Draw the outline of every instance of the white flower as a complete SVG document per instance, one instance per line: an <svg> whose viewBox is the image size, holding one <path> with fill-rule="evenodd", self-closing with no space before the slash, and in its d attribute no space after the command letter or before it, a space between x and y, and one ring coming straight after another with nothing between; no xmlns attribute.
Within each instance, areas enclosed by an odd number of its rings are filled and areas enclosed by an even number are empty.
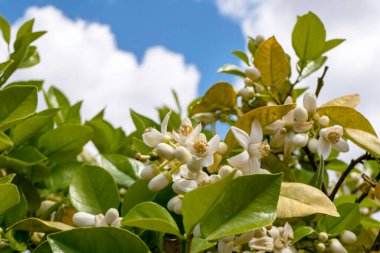
<svg viewBox="0 0 380 253"><path fill-rule="evenodd" d="M307 111L310 116L315 114L316 113L317 105L317 98L315 94L315 93L310 92L306 92L303 98L303 105L304 107Z"/></svg>
<svg viewBox="0 0 380 253"><path fill-rule="evenodd" d="M170 199L167 205L167 208L171 211L175 212L177 214L182 214L182 198L183 196L178 195Z"/></svg>
<svg viewBox="0 0 380 253"><path fill-rule="evenodd" d="M118 217L119 219L119 214L118 210L114 208L110 208L106 213L104 218L107 223L107 224L111 225Z"/></svg>
<svg viewBox="0 0 380 253"><path fill-rule="evenodd" d="M172 181L172 177L170 174L165 172L162 172L152 178L148 185L148 187L151 191L156 192L160 191L170 184L169 183Z"/></svg>
<svg viewBox="0 0 380 253"><path fill-rule="evenodd" d="M327 159L328 158L331 151L331 147L333 146L337 151L342 152L347 152L349 151L349 147L346 141L341 138L343 134L343 129L340 125L335 125L330 127L322 129L320 132L320 136L318 142L318 154L325 159Z"/></svg>
<svg viewBox="0 0 380 253"><path fill-rule="evenodd" d="M232 253L233 251L233 241L229 242L225 242L223 239L219 239L218 242L217 249L218 247L218 253Z"/></svg>
<svg viewBox="0 0 380 253"><path fill-rule="evenodd" d="M107 223L103 214L99 214L95 216L96 221L95 226L98 227L107 227L108 225L108 223Z"/></svg>
<svg viewBox="0 0 380 253"><path fill-rule="evenodd" d="M172 133L174 140L181 146L187 147L191 145L196 137L199 135L202 129L202 124L198 124L193 130L192 124L189 118L186 117L181 123L178 132L174 131Z"/></svg>
<svg viewBox="0 0 380 253"><path fill-rule="evenodd" d="M145 180L149 180L151 179L159 173L159 171L156 167L149 165L146 166L141 170L140 177Z"/></svg>
<svg viewBox="0 0 380 253"><path fill-rule="evenodd" d="M340 236L340 239L342 243L347 244L351 244L355 243L357 239L356 235L352 232L347 230L344 230Z"/></svg>
<svg viewBox="0 0 380 253"><path fill-rule="evenodd" d="M167 160L172 160L174 156L174 148L168 144L166 143L159 143L156 148L156 151L158 156L163 158Z"/></svg>
<svg viewBox="0 0 380 253"><path fill-rule="evenodd" d="M175 181L172 186L174 192L178 194L182 194L182 195L197 188L198 186L197 182L193 180L182 179L178 179L180 180Z"/></svg>
<svg viewBox="0 0 380 253"><path fill-rule="evenodd" d="M192 156L191 154L186 147L182 146L180 146L176 148L174 152L174 155L177 160L183 163L187 163L191 160Z"/></svg>
<svg viewBox="0 0 380 253"><path fill-rule="evenodd" d="M231 127L231 130L234 135L236 139L240 144L244 150L243 152L227 160L230 165L237 168L241 169L244 175L255 174L261 173L262 174L266 174L270 172L260 168L261 164L260 159L268 155L270 150L270 147L267 142L262 142L263 136L262 129L260 123L256 120L252 123L250 135L240 129L235 127Z"/></svg>
<svg viewBox="0 0 380 253"><path fill-rule="evenodd" d="M257 68L253 66L246 68L245 71L246 76L253 81L258 81L256 80L260 79L261 75L260 71Z"/></svg>
<svg viewBox="0 0 380 253"><path fill-rule="evenodd" d="M347 251L340 242L339 240L334 238L335 239L331 239L330 244L330 249L331 253L347 253Z"/></svg>
<svg viewBox="0 0 380 253"><path fill-rule="evenodd" d="M145 132L142 136L144 143L148 146L154 148L160 143L163 142L167 142L171 139L171 135L167 131L167 127L171 112L169 111L162 122L161 128L161 132L153 128L149 128L145 130Z"/></svg>
<svg viewBox="0 0 380 253"><path fill-rule="evenodd" d="M273 227L269 232L274 241L273 248L274 253L290 253L294 251L295 250L291 245L292 241L294 238L294 236L292 228L289 223L286 223L283 228L281 227L279 228Z"/></svg>
<svg viewBox="0 0 380 253"><path fill-rule="evenodd" d="M200 133L197 137L194 138L194 141L190 147L191 152L193 155L192 159L188 164L188 169L191 171L195 172L200 171L202 167L206 167L210 166L214 163L214 159L213 156L216 151L218 148L220 141L219 135L215 135L208 143L206 137L204 134Z"/></svg>
<svg viewBox="0 0 380 253"><path fill-rule="evenodd" d="M91 227L95 226L96 222L95 215L90 214L85 212L78 212L73 215L72 220L74 224L75 225L79 227Z"/></svg>
<svg viewBox="0 0 380 253"><path fill-rule="evenodd" d="M274 246L274 243L273 238L266 236L258 238L255 237L253 238L249 241L249 246L253 251L253 249L257 250L268 251L272 251Z"/></svg>

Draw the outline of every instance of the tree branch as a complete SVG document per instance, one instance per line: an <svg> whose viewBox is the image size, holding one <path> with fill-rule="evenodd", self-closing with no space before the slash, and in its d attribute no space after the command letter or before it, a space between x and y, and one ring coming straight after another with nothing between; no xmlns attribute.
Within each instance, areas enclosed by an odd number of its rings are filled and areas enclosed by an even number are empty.
<svg viewBox="0 0 380 253"><path fill-rule="evenodd" d="M329 67L327 66L325 66L322 76L318 78L318 82L316 91L315 93L316 97L318 97L321 90L324 84L324 78L326 74Z"/></svg>

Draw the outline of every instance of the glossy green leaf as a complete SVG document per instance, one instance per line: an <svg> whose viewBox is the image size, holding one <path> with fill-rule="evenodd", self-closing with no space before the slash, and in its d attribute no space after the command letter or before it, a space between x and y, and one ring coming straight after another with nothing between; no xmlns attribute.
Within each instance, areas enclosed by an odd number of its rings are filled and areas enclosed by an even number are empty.
<svg viewBox="0 0 380 253"><path fill-rule="evenodd" d="M219 73L223 73L238 76L244 78L246 77L245 73L237 66L232 64L225 64L225 65L219 68L218 71Z"/></svg>
<svg viewBox="0 0 380 253"><path fill-rule="evenodd" d="M353 108L345 106L325 106L317 109L317 113L321 116L325 115L329 117L330 121L330 125L340 125L345 128L355 129L364 131L376 136L377 136L370 122L360 113Z"/></svg>
<svg viewBox="0 0 380 253"><path fill-rule="evenodd" d="M9 45L10 41L11 29L10 25L6 19L0 16L0 30L1 28L3 38L5 42Z"/></svg>
<svg viewBox="0 0 380 253"><path fill-rule="evenodd" d="M19 191L23 193L27 202L28 211L30 212L34 212L35 211L40 207L41 201L40 193L38 191L36 187L31 181L24 177L18 174L13 180L13 183L18 186Z"/></svg>
<svg viewBox="0 0 380 253"><path fill-rule="evenodd" d="M101 167L85 165L77 170L76 174L72 177L72 182L69 189L71 202L77 210L93 214L104 214L111 208L118 208L120 202L118 189L114 180L108 172Z"/></svg>
<svg viewBox="0 0 380 253"><path fill-rule="evenodd" d="M18 39L24 35L28 33L32 32L34 24L35 19L31 19L27 21L22 24L19 29L16 35L16 39Z"/></svg>
<svg viewBox="0 0 380 253"><path fill-rule="evenodd" d="M143 202L150 201L154 200L158 193L157 192L153 192L148 189L148 185L149 181L147 180L140 180L142 179L138 180L129 188L124 196L123 202L121 208L121 215L123 216L127 214L134 206Z"/></svg>
<svg viewBox="0 0 380 253"><path fill-rule="evenodd" d="M9 174L3 177L0 177L0 184L4 184L11 183L13 179L16 175L15 173L11 173L13 174Z"/></svg>
<svg viewBox="0 0 380 253"><path fill-rule="evenodd" d="M218 199L211 210L201 219L200 225L202 236L207 240L215 240L226 236L238 234L260 228L272 223L276 217L276 213L277 203L279 196L282 177L282 174L258 174L239 177L231 182L225 189L223 193Z"/></svg>
<svg viewBox="0 0 380 253"><path fill-rule="evenodd" d="M236 50L237 51L233 51L232 54L236 56L248 65L250 65L250 61L249 58L246 53L242 51Z"/></svg>
<svg viewBox="0 0 380 253"><path fill-rule="evenodd" d="M12 82L7 84L6 87L7 88L15 86L29 86L36 87L38 91L42 90L43 85L44 81L42 80L32 80L28 81L20 81Z"/></svg>
<svg viewBox="0 0 380 253"><path fill-rule="evenodd" d="M69 161L67 162L61 163L54 166L50 168L50 173L49 175L45 180L46 187L53 191L59 190L63 190L69 187L73 177L77 171L83 164L83 163L75 161Z"/></svg>
<svg viewBox="0 0 380 253"><path fill-rule="evenodd" d="M7 210L4 215L4 223L5 223L7 227L9 227L19 221L23 219L27 216L28 208L27 201L25 195L21 192L19 192L20 196L20 202L16 205Z"/></svg>
<svg viewBox="0 0 380 253"><path fill-rule="evenodd" d="M12 129L11 133L11 137L12 137L16 145L19 145L24 143L34 136L36 133L40 132L43 127L52 122L53 119L57 112L57 109L48 109L43 111L42 111L35 115L25 120Z"/></svg>
<svg viewBox="0 0 380 253"><path fill-rule="evenodd" d="M17 122L26 118L34 113L36 109L37 105L37 89L34 87L29 87L15 86L4 89L0 91L0 130L4 130L10 127Z"/></svg>
<svg viewBox="0 0 380 253"><path fill-rule="evenodd" d="M324 46L323 53L324 53L338 46L346 40L344 39L334 39L330 40L326 41L326 42Z"/></svg>
<svg viewBox="0 0 380 253"><path fill-rule="evenodd" d="M322 54L325 46L326 36L326 32L323 24L319 18L312 12L308 12L308 13L304 15L299 17L295 26L292 33L292 44L296 54L303 63L300 69L303 69L304 64L309 60L313 60Z"/></svg>
<svg viewBox="0 0 380 253"><path fill-rule="evenodd" d="M20 200L20 197L17 186L13 184L0 184L0 214L4 214L6 210L18 204Z"/></svg>
<svg viewBox="0 0 380 253"><path fill-rule="evenodd" d="M374 135L367 132L355 129L346 128L345 131L347 137L353 142L363 149L371 154L376 157L380 157L380 141L378 137Z"/></svg>
<svg viewBox="0 0 380 253"><path fill-rule="evenodd" d="M212 112L218 110L229 110L234 108L236 104L236 93L232 86L228 83L224 82L220 82L213 85L206 93L202 98L200 102L194 105L191 110L191 114L195 114L205 112Z"/></svg>
<svg viewBox="0 0 380 253"><path fill-rule="evenodd" d="M148 248L140 238L134 234L126 230L113 227L97 227L93 228L80 228L48 235L48 241L53 252L56 253L66 253L70 252L91 253L118 252L129 253L146 253L150 252Z"/></svg>
<svg viewBox="0 0 380 253"><path fill-rule="evenodd" d="M65 116L64 123L67 124L81 124L81 117L80 112L82 104L82 101L80 101L69 107Z"/></svg>
<svg viewBox="0 0 380 253"><path fill-rule="evenodd" d="M140 153L143 154L149 154L153 149L145 144L143 141L137 138L133 137L133 147L135 151Z"/></svg>
<svg viewBox="0 0 380 253"><path fill-rule="evenodd" d="M9 136L4 133L5 132L0 131L0 152L4 152L3 151L11 149L14 145L14 143L10 137L9 139Z"/></svg>
<svg viewBox="0 0 380 253"><path fill-rule="evenodd" d="M0 155L0 167L7 168L13 168L22 167L20 168L29 167L38 164L46 160L48 158L41 154L36 148L32 146L24 146L22 147L17 149L11 152L8 156L4 155Z"/></svg>
<svg viewBox="0 0 380 253"><path fill-rule="evenodd" d="M379 229L380 227L380 222L377 220L373 218L369 217L362 217L360 221L360 224L365 228L375 228Z"/></svg>
<svg viewBox="0 0 380 253"><path fill-rule="evenodd" d="M208 249L216 245L216 242L211 242L198 237L193 237L195 238L192 238L190 249L190 253L196 253L203 252Z"/></svg>
<svg viewBox="0 0 380 253"><path fill-rule="evenodd" d="M293 238L292 243L295 243L307 236L313 233L315 233L315 231L312 227L306 226L298 226L294 231L294 240Z"/></svg>
<svg viewBox="0 0 380 253"><path fill-rule="evenodd" d="M42 36L47 32L45 31L39 31L37 32L30 32L23 35L16 39L16 40L14 43L14 47L15 51L16 51L23 47L28 47L28 49L31 43L32 43Z"/></svg>
<svg viewBox="0 0 380 253"><path fill-rule="evenodd" d="M320 219L317 225L317 231L324 231L331 234L338 234L345 230L349 230L351 231L355 229L360 223L360 213L358 204L350 203L345 203L337 207L340 217L325 216Z"/></svg>
<svg viewBox="0 0 380 253"><path fill-rule="evenodd" d="M254 59L254 64L259 70L261 74L261 79L264 84L268 86L276 86L281 85L284 80L288 77L290 69L288 60L286 55L282 47L277 41L275 37L271 37L261 44L257 50Z"/></svg>
<svg viewBox="0 0 380 253"><path fill-rule="evenodd" d="M302 71L302 78L305 78L318 70L324 65L327 59L327 57L323 56L321 56L313 60L308 61L306 65L304 67ZM300 62L298 63L302 64L304 63Z"/></svg>
<svg viewBox="0 0 380 253"><path fill-rule="evenodd" d="M45 241L40 243L33 251L33 253L53 253L53 251L52 251L50 246L47 240Z"/></svg>
<svg viewBox="0 0 380 253"><path fill-rule="evenodd" d="M163 207L153 202L143 202L133 207L124 217L122 221L122 226L132 227L136 227L149 230L157 231L165 233L173 234L181 237L181 234L175 221L167 210Z"/></svg>
<svg viewBox="0 0 380 253"><path fill-rule="evenodd" d="M40 63L40 57L36 47L32 46L30 46L27 51L25 57L18 67L19 69L22 68L29 68L34 66Z"/></svg>
<svg viewBox="0 0 380 253"><path fill-rule="evenodd" d="M36 218L32 217L20 221L11 226L9 229L26 231L33 232L52 233L69 230L75 228L61 222L50 221L46 221Z"/></svg>
<svg viewBox="0 0 380 253"><path fill-rule="evenodd" d="M9 64L5 64L8 65L3 70L2 76L0 78L0 86L1 86L5 83L18 67L21 63L25 56L27 52L28 46L24 45L16 51L14 52L10 55Z"/></svg>
<svg viewBox="0 0 380 253"><path fill-rule="evenodd" d="M137 131L140 132L142 132L146 129L150 127L157 128L155 129L160 129L160 126L155 122L151 119L143 115L138 113L131 109L130 110L130 115L135 126Z"/></svg>
<svg viewBox="0 0 380 253"><path fill-rule="evenodd" d="M295 108L294 104L289 105L266 106L251 110L238 119L234 126L241 129L245 132L250 133L252 123L256 118L260 123L263 129L268 125L278 119L280 119L285 115L291 110ZM229 131L225 139L225 143L227 144L229 150L232 150L237 143L237 142L231 131Z"/></svg>

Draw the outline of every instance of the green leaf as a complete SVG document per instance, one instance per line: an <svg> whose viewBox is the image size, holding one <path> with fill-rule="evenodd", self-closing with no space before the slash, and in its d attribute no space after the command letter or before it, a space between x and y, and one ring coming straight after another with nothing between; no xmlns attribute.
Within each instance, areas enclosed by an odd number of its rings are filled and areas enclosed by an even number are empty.
<svg viewBox="0 0 380 253"><path fill-rule="evenodd" d="M10 25L6 19L0 16L0 30L1 28L3 38L5 42L9 45L10 41L10 37L11 33L10 31L11 29Z"/></svg>
<svg viewBox="0 0 380 253"><path fill-rule="evenodd" d="M81 117L80 112L83 100L78 102L68 108L67 113L65 116L64 123L67 124L81 124Z"/></svg>
<svg viewBox="0 0 380 253"><path fill-rule="evenodd" d="M127 214L132 208L140 203L154 200L158 193L157 192L153 192L148 189L148 185L149 181L147 180L138 180L129 188L124 196L123 202L121 208L121 215L123 216Z"/></svg>
<svg viewBox="0 0 380 253"><path fill-rule="evenodd" d="M25 47L29 48L29 45L35 41L46 33L46 31L40 31L36 32L33 32L27 33L16 39L16 40L14 43L14 47L15 51L19 50L20 48ZM28 49L27 50L28 52Z"/></svg>
<svg viewBox="0 0 380 253"><path fill-rule="evenodd" d="M21 63L19 64L18 68L27 68L32 67L40 63L40 57L36 47L32 46L28 47L25 57Z"/></svg>
<svg viewBox="0 0 380 253"><path fill-rule="evenodd" d="M182 114L182 110L180 102L178 96L177 92L173 89L171 90L172 92L172 94L174 98L178 111L178 114Z"/></svg>
<svg viewBox="0 0 380 253"><path fill-rule="evenodd" d="M82 148L87 142L91 140L93 133L91 128L85 126L79 125L63 125L49 131L39 138L39 147L43 150L45 154L51 158L55 156L55 157L73 153L76 154L80 152Z"/></svg>
<svg viewBox="0 0 380 253"><path fill-rule="evenodd" d="M78 169L73 178L69 189L71 202L76 209L80 211L90 213L95 215L100 213L104 214L111 208L118 208L120 202L118 189L114 180L108 172L102 168L95 166L86 165Z"/></svg>
<svg viewBox="0 0 380 253"><path fill-rule="evenodd" d="M327 59L327 57L323 56L319 56L321 57L316 58L313 60L308 61L306 65L304 67L302 71L302 78L305 78L318 70L324 65ZM298 62L302 65L304 63L300 62ZM299 66L300 68L303 66Z"/></svg>
<svg viewBox="0 0 380 253"><path fill-rule="evenodd" d="M153 202L144 202L137 205L127 213L124 217L122 221L122 225L125 226L136 227L149 230L157 231L165 233L173 234L181 237L181 234L175 221L167 210L161 206Z"/></svg>
<svg viewBox="0 0 380 253"><path fill-rule="evenodd" d="M0 184L0 214L4 214L6 212L5 211L18 204L20 200L20 197L17 186L13 184Z"/></svg>
<svg viewBox="0 0 380 253"><path fill-rule="evenodd" d="M27 21L22 25L21 26L18 31L16 37L16 39L18 39L24 35L28 33L32 32L35 19L31 19Z"/></svg>
<svg viewBox="0 0 380 253"><path fill-rule="evenodd" d="M133 146L134 150L135 150L140 153L143 154L149 154L153 149L145 144L143 141L135 137L133 137Z"/></svg>
<svg viewBox="0 0 380 253"><path fill-rule="evenodd" d="M0 86L2 86L14 72L18 67L21 63L25 56L27 52L28 47L27 46L23 46L10 55L9 64L5 64L7 65L6 68L2 69L4 70L2 75L0 78Z"/></svg>
<svg viewBox="0 0 380 253"><path fill-rule="evenodd" d="M353 231L360 223L360 213L358 204L349 203L345 203L337 207L340 217L325 216L320 219L317 225L317 231L324 231L330 234L340 234L343 230L348 230Z"/></svg>
<svg viewBox="0 0 380 253"><path fill-rule="evenodd" d="M345 41L345 39L334 39L326 41L325 45L324 46L323 53L324 53L336 47L341 44L341 43Z"/></svg>
<svg viewBox="0 0 380 253"><path fill-rule="evenodd" d="M336 172L341 172L345 171L346 167L347 169L348 164L340 160L335 160L337 159L330 161L326 166L325 164L325 169L327 170L338 171Z"/></svg>
<svg viewBox="0 0 380 253"><path fill-rule="evenodd" d="M254 59L254 65L257 67L261 74L261 79L263 83L267 86L277 86L281 84L288 77L290 69L289 62L285 53L281 46L273 36L261 44L257 50Z"/></svg>
<svg viewBox="0 0 380 253"><path fill-rule="evenodd" d="M13 128L11 132L11 136L17 146L24 143L34 136L36 134L40 132L42 128L51 123L58 110L56 109L49 109L42 111L18 124L15 128Z"/></svg>
<svg viewBox="0 0 380 253"><path fill-rule="evenodd" d="M31 146L24 146L22 147L17 149L13 151L8 155L10 156L0 155L0 167L7 168L13 168L22 167L20 168L29 167L38 164L46 160L47 158L36 149L35 147Z"/></svg>
<svg viewBox="0 0 380 253"><path fill-rule="evenodd" d="M77 171L83 164L83 163L75 161L69 161L67 162L58 164L51 168L50 167L50 172L49 176L45 179L45 183L48 189L52 191L63 190L69 187L73 177Z"/></svg>
<svg viewBox="0 0 380 253"><path fill-rule="evenodd" d="M218 73L223 73L238 76L244 78L246 77L245 73L237 66L232 64L225 64L225 65L221 67L218 69Z"/></svg>
<svg viewBox="0 0 380 253"><path fill-rule="evenodd" d="M190 234L195 225L209 212L216 202L224 192L226 188L229 184L233 178L234 173L231 174L216 182L212 184L207 185L198 188L185 194L182 203L183 221L186 234Z"/></svg>
<svg viewBox="0 0 380 253"><path fill-rule="evenodd" d="M44 240L46 241L40 243L33 251L33 253L53 253L53 251L52 251L50 246L47 240Z"/></svg>
<svg viewBox="0 0 380 253"><path fill-rule="evenodd" d="M236 104L236 93L232 86L228 83L224 82L220 82L213 85L206 93L202 98L200 102L194 105L191 110L191 114L195 114L205 112L212 112L218 110L230 110L234 108Z"/></svg>
<svg viewBox="0 0 380 253"><path fill-rule="evenodd" d="M353 108L345 106L325 106L317 109L317 113L321 116L325 115L329 117L330 121L330 125L340 125L344 128L347 128L361 130L369 133L373 135L377 136L370 122L360 113Z"/></svg>
<svg viewBox="0 0 380 253"><path fill-rule="evenodd" d="M150 252L148 248L140 238L134 234L126 230L113 227L97 227L93 228L80 228L48 235L48 241L53 252L56 253L78 252L83 253L97 253L112 252L135 253L146 253Z"/></svg>
<svg viewBox="0 0 380 253"><path fill-rule="evenodd" d="M0 130L5 130L7 129L19 121L24 119L31 115L35 112L37 105L37 89L34 87L29 87L15 86L4 89L0 91Z"/></svg>
<svg viewBox="0 0 380 253"><path fill-rule="evenodd" d="M210 242L201 238L197 237L194 237L191 242L190 251L190 253L196 253L203 252L208 249L216 245L216 241L214 242Z"/></svg>
<svg viewBox="0 0 380 253"><path fill-rule="evenodd" d="M13 174L9 174L3 177L0 177L0 184L4 184L11 183L13 179L16 175L15 173L11 173Z"/></svg>
<svg viewBox="0 0 380 253"><path fill-rule="evenodd" d="M6 87L7 88L15 86L31 86L37 88L38 91L42 90L42 88L44 81L42 80L32 80L28 81L20 81L12 82L7 84Z"/></svg>
<svg viewBox="0 0 380 253"><path fill-rule="evenodd" d="M325 45L326 37L326 32L323 23L314 13L311 12L299 17L295 26L292 33L292 44L295 51L300 60L300 61L304 63L300 65L302 70L304 66L308 60L312 60L318 57L323 53Z"/></svg>
<svg viewBox="0 0 380 253"><path fill-rule="evenodd" d="M27 231L31 232L52 233L73 229L73 227L66 224L60 222L50 221L46 221L36 218L32 217L20 221L10 227L9 229Z"/></svg>
<svg viewBox="0 0 380 253"><path fill-rule="evenodd" d="M250 175L239 177L231 182L226 188L213 207L201 220L200 225L202 236L207 240L215 240L226 236L238 234L260 228L272 223L276 217L277 202L279 197L282 174L274 174L258 175Z"/></svg>
<svg viewBox="0 0 380 253"><path fill-rule="evenodd" d="M259 120L262 127L263 128L278 119L280 119L285 115L291 110L295 108L295 104L290 104L291 105L268 106L261 107L250 111L241 116L234 125L235 127L239 128L248 133L250 133L252 123L255 119ZM237 142L233 135L231 131L229 131L225 139L225 143L227 144L229 152L231 151L237 143Z"/></svg>
<svg viewBox="0 0 380 253"><path fill-rule="evenodd" d="M365 228L380 228L380 222L377 220L370 217L362 217L360 221L360 224Z"/></svg>
<svg viewBox="0 0 380 253"><path fill-rule="evenodd" d="M4 223L5 223L7 227L9 227L19 221L23 219L27 216L28 207L27 202L25 195L21 192L20 193L20 202L16 205L7 210L4 215Z"/></svg>
<svg viewBox="0 0 380 253"><path fill-rule="evenodd" d="M4 152L3 151L11 149L14 145L14 143L10 137L3 132L0 131L0 152Z"/></svg>
<svg viewBox="0 0 380 253"><path fill-rule="evenodd" d="M378 137L374 135L367 132L355 129L346 128L345 131L347 138L349 139L363 149L371 154L376 157L380 157L380 141Z"/></svg>
<svg viewBox="0 0 380 253"><path fill-rule="evenodd" d="M250 61L249 58L246 53L242 51L236 50L237 51L233 51L232 54L236 56L243 61L249 66L250 65Z"/></svg>
<svg viewBox="0 0 380 253"><path fill-rule="evenodd" d="M130 114L133 122L136 128L137 132L142 132L146 129L150 127L157 128L155 129L160 129L160 126L155 122L149 118L142 115L138 113L131 109L130 110Z"/></svg>
<svg viewBox="0 0 380 253"><path fill-rule="evenodd" d="M315 233L315 231L312 227L306 226L300 226L296 228L294 232L294 240L293 238L292 243L295 243L307 236L313 233Z"/></svg>

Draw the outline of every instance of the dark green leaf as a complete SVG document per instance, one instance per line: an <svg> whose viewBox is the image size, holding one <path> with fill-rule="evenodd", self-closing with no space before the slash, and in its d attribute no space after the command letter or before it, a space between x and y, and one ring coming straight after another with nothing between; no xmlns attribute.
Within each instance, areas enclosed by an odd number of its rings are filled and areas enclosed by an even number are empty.
<svg viewBox="0 0 380 253"><path fill-rule="evenodd" d="M4 217L4 221L7 227L8 227L21 220L25 218L27 214L28 209L27 202L25 195L21 192L20 195L20 202L16 205L6 211Z"/></svg>
<svg viewBox="0 0 380 253"><path fill-rule="evenodd" d="M208 249L216 245L216 242L210 242L201 238L197 237L194 237L191 242L190 253L196 253L203 252Z"/></svg>
<svg viewBox="0 0 380 253"><path fill-rule="evenodd" d="M71 182L74 175L77 171L83 164L81 162L73 161L69 161L67 162L58 164L50 169L50 173L48 177L45 179L45 183L47 187L48 188L52 191L61 190L68 188Z"/></svg>
<svg viewBox="0 0 380 253"><path fill-rule="evenodd" d="M296 228L294 232L294 238L292 242L293 243L295 243L307 236L315 232L315 231L312 227L306 226L300 226Z"/></svg>
<svg viewBox="0 0 380 253"><path fill-rule="evenodd" d="M14 146L14 142L10 139L8 135L7 136L4 132L0 131L0 152L2 152L6 150L8 150Z"/></svg>

